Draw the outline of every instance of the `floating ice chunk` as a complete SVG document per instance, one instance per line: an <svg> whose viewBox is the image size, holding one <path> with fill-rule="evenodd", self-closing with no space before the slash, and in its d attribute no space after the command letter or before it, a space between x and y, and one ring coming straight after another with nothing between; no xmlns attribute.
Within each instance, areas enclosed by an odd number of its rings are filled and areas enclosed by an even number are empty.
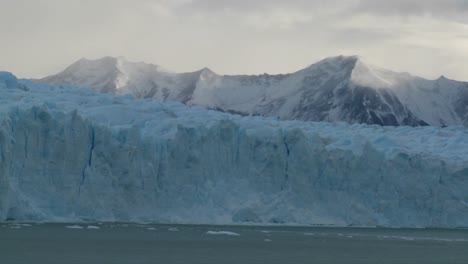
<svg viewBox="0 0 468 264"><path fill-rule="evenodd" d="M84 229L84 227L77 225L69 225L71 226L66 226L66 228L71 229Z"/></svg>
<svg viewBox="0 0 468 264"><path fill-rule="evenodd" d="M207 231L207 234L212 235L219 235L236 236L240 236L240 234L234 232L228 231Z"/></svg>
<svg viewBox="0 0 468 264"><path fill-rule="evenodd" d="M413 241L416 239L412 237L402 236L400 237L399 238L399 239L409 241Z"/></svg>
<svg viewBox="0 0 468 264"><path fill-rule="evenodd" d="M177 228L172 227L174 228L169 228L168 231L176 232L180 230Z"/></svg>
<svg viewBox="0 0 468 264"><path fill-rule="evenodd" d="M86 227L88 228L86 229L100 229L100 227L91 225L90 225Z"/></svg>
<svg viewBox="0 0 468 264"><path fill-rule="evenodd" d="M152 227L148 228L147 229L147 230L152 231L158 230L156 228Z"/></svg>
<svg viewBox="0 0 468 264"><path fill-rule="evenodd" d="M383 235L385 236L380 236L377 238L381 239L385 239L402 240L410 241L419 240L435 240L439 241L442 240L437 238L435 239L423 237L418 238L418 237L400 236L395 236Z"/></svg>
<svg viewBox="0 0 468 264"><path fill-rule="evenodd" d="M265 242L271 242L273 240L269 239L264 239Z"/></svg>

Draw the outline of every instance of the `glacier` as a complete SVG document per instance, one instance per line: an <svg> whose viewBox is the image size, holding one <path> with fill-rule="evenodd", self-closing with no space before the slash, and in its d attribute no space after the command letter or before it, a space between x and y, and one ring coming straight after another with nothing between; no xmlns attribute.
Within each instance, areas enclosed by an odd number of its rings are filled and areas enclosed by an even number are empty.
<svg viewBox="0 0 468 264"><path fill-rule="evenodd" d="M0 72L0 220L33 221L115 221L204 224L266 224L412 227L468 227L468 128L462 126L436 127L384 127L373 125L338 123L289 121L251 116L245 117L207 110L197 106L190 107L178 102L168 102L98 93L90 89L51 85L18 79L10 73Z"/></svg>

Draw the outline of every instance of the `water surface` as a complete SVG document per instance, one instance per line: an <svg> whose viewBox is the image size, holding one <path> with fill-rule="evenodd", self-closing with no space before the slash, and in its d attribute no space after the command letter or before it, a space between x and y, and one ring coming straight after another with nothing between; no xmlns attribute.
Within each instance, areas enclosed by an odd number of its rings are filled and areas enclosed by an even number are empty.
<svg viewBox="0 0 468 264"><path fill-rule="evenodd" d="M11 264L35 263L39 264L110 263L114 264L125 263L201 263L205 264L216 263L348 263L389 263L394 264L405 263L439 263L464 264L468 263L468 230L406 229L319 228L311 227L258 227L234 226L154 225L118 224L101 223L85 224L22 224L2 223L0 227L0 263Z"/></svg>

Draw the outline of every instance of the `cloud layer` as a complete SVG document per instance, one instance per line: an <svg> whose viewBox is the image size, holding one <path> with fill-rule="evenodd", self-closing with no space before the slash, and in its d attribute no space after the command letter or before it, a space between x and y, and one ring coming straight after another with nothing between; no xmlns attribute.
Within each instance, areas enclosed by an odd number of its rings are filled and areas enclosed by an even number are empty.
<svg viewBox="0 0 468 264"><path fill-rule="evenodd" d="M233 74L281 73L295 71L327 56L358 54L375 64L399 71L406 71L429 78L435 78L442 74L455 79L468 80L468 0L351 0L347 1L331 0L158 0L0 0L0 69L12 71L23 77L40 77L54 73L81 57L96 58L108 55L115 56L124 56L131 60L140 60L162 65L175 71L191 71L207 66L220 73Z"/></svg>

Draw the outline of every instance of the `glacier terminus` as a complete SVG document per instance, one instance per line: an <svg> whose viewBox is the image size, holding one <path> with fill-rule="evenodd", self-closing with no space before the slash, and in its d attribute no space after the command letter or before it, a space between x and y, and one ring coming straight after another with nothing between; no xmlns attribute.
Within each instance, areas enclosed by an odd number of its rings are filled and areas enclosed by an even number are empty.
<svg viewBox="0 0 468 264"><path fill-rule="evenodd" d="M468 128L463 126L434 127L386 126L361 124L291 121L281 121L271 117L233 115L177 102L135 98L129 95L119 96L63 85L53 85L18 79L10 73L0 72L0 220L35 221L120 221L215 224L272 224L406 227L468 227Z"/></svg>

